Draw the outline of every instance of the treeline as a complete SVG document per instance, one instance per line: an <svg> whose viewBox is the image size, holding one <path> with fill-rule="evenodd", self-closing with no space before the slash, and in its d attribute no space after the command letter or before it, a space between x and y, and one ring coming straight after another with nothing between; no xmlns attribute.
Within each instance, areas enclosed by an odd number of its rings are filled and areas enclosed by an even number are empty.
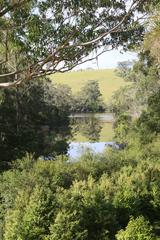
<svg viewBox="0 0 160 240"><path fill-rule="evenodd" d="M71 113L95 113L104 112L107 110L107 106L104 102L102 95L100 91L99 84L97 80L88 80L84 86L75 94L73 94L71 88L66 85L56 85L59 86L64 87L64 92L66 88L66 94L67 96L69 91L70 98L68 102L70 102L69 108Z"/></svg>

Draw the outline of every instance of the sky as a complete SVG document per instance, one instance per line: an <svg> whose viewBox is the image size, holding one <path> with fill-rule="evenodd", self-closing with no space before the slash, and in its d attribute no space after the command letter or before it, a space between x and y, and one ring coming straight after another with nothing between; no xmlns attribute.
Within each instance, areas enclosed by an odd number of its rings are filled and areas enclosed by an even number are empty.
<svg viewBox="0 0 160 240"><path fill-rule="evenodd" d="M137 57L137 53L131 52L126 52L120 53L120 50L114 50L107 52L102 54L102 55L98 57L98 61L96 60L90 61L80 65L77 68L76 66L76 70L89 68L98 69L115 68L117 67L118 62L120 62L130 60L135 60Z"/></svg>

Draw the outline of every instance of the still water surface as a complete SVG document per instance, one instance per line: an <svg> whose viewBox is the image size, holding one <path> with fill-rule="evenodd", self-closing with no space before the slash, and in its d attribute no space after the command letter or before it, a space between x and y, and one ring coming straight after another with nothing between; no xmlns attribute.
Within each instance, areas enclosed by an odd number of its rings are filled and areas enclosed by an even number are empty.
<svg viewBox="0 0 160 240"><path fill-rule="evenodd" d="M81 114L70 115L72 129L72 133L73 137L72 142L70 142L69 147L68 154L70 158L76 158L83 154L83 152L87 149L91 149L93 152L98 153L103 152L105 148L109 145L114 145L113 141L112 143L113 137L113 126L114 118L112 114L110 113L102 113L92 114L85 113Z"/></svg>

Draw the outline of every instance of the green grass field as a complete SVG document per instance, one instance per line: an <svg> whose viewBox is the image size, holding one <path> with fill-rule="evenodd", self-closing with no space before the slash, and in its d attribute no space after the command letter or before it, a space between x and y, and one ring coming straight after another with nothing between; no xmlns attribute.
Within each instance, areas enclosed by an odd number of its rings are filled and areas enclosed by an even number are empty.
<svg viewBox="0 0 160 240"><path fill-rule="evenodd" d="M115 74L114 69L106 69L104 70L92 70L76 71L64 73L61 73L55 74L50 77L53 81L54 82L58 84L66 84L72 88L73 94L75 94L85 85L88 80L98 80L100 88L100 90L103 96L105 103L108 103L109 100L113 94L113 92L117 90L122 86L126 85L126 82Z"/></svg>

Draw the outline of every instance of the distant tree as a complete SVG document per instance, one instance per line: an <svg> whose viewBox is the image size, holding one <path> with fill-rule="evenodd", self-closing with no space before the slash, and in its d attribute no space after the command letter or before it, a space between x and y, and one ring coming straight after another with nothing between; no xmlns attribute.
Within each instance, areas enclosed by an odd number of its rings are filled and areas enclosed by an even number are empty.
<svg viewBox="0 0 160 240"><path fill-rule="evenodd" d="M117 75L125 79L126 81L127 79L127 77L132 67L133 63L132 61L125 61L121 62L118 62L118 65L115 71Z"/></svg>
<svg viewBox="0 0 160 240"><path fill-rule="evenodd" d="M100 91L98 81L94 80L91 80L86 83L86 84L77 95L75 98L75 103L73 107L73 112L101 112L105 111L105 105L103 101L101 92Z"/></svg>
<svg viewBox="0 0 160 240"><path fill-rule="evenodd" d="M134 110L137 105L136 106L137 102L135 99L135 91L134 87L129 85L130 86L126 86L122 87L114 93L109 104L109 108L111 112L112 112L117 116L121 115L122 114L129 113L131 114Z"/></svg>

